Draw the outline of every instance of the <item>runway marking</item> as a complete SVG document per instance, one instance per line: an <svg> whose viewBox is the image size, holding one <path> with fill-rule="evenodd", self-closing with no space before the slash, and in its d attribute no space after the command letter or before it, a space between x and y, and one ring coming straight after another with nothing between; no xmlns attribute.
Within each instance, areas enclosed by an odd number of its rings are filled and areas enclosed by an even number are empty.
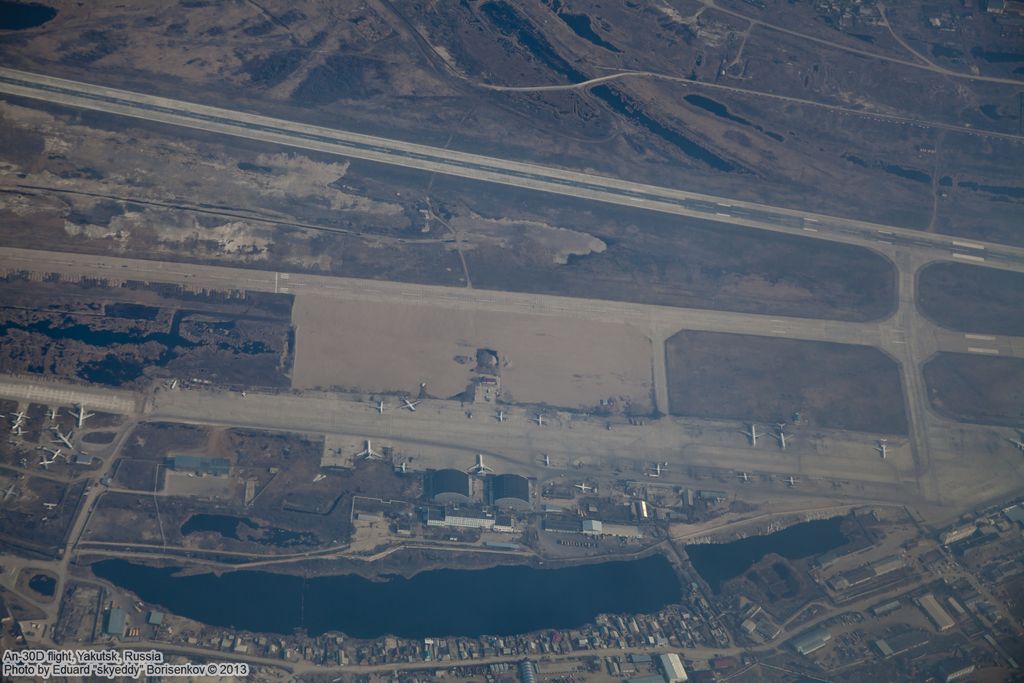
<svg viewBox="0 0 1024 683"><path fill-rule="evenodd" d="M965 334L965 338L970 340L987 341L996 341L997 337L989 335L973 334Z"/></svg>
<svg viewBox="0 0 1024 683"><path fill-rule="evenodd" d="M952 257L970 261L979 262L984 262L985 258L980 256L958 253L960 252L952 252Z"/></svg>
<svg viewBox="0 0 1024 683"><path fill-rule="evenodd" d="M967 351L971 353L983 354L992 355L998 355L999 351L995 349L980 347L968 347Z"/></svg>
<svg viewBox="0 0 1024 683"><path fill-rule="evenodd" d="M809 227L803 227L803 230L809 232L816 233L819 231L815 228Z"/></svg>
<svg viewBox="0 0 1024 683"><path fill-rule="evenodd" d="M985 246L977 243L971 242L954 240L952 242L953 246L971 249L984 250Z"/></svg>

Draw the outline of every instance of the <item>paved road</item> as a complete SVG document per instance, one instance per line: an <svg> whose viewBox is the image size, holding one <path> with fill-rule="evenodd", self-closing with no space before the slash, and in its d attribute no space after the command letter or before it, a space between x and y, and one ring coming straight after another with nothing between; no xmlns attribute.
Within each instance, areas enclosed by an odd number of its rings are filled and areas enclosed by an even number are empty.
<svg viewBox="0 0 1024 683"><path fill-rule="evenodd" d="M930 251L935 258L952 258L954 253L996 264L1024 268L1024 248L975 241L969 248L958 238L867 222L747 202L535 164L507 160L312 125L9 69L0 67L0 92L7 94L245 138L518 187L786 233L858 244L888 244Z"/></svg>

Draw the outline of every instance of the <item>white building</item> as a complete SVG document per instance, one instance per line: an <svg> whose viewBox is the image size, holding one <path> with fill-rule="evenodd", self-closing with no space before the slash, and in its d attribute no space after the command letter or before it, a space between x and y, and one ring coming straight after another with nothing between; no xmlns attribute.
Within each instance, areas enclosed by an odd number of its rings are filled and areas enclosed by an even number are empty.
<svg viewBox="0 0 1024 683"><path fill-rule="evenodd" d="M684 668L681 660L678 654L672 653L662 654L657 656L658 663L664 674L667 683L684 683L688 680L688 676Z"/></svg>

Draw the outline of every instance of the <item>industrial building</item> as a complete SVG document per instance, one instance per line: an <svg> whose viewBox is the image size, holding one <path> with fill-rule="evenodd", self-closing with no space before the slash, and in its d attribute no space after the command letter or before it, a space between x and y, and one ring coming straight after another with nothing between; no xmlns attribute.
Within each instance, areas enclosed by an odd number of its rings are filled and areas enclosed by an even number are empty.
<svg viewBox="0 0 1024 683"><path fill-rule="evenodd" d="M955 622L945 609L938 603L933 594L928 593L915 600L917 604L926 614L940 632L948 630L954 626Z"/></svg>
<svg viewBox="0 0 1024 683"><path fill-rule="evenodd" d="M672 653L657 655L658 664L664 675L666 683L684 683L689 679L678 654Z"/></svg>
<svg viewBox="0 0 1024 683"><path fill-rule="evenodd" d="M167 467L174 471L202 475L222 476L228 474L230 470L230 461L225 458L188 455L174 455L167 458L165 463Z"/></svg>
<svg viewBox="0 0 1024 683"><path fill-rule="evenodd" d="M792 640L791 644L796 651L803 655L808 655L824 647L831 638L831 634L824 629L820 628L808 632Z"/></svg>
<svg viewBox="0 0 1024 683"><path fill-rule="evenodd" d="M943 545L949 545L968 538L974 534L977 530L977 526L972 523L961 526L948 531L943 534L940 539Z"/></svg>
<svg viewBox="0 0 1024 683"><path fill-rule="evenodd" d="M113 607L108 612L103 630L104 634L112 636L123 637L126 630L126 616L124 611L120 608Z"/></svg>
<svg viewBox="0 0 1024 683"><path fill-rule="evenodd" d="M470 508L433 508L428 509L426 522L427 526L443 526L469 528L489 529L493 527L496 521L492 514L478 509Z"/></svg>
<svg viewBox="0 0 1024 683"><path fill-rule="evenodd" d="M574 515L566 513L552 513L544 515L543 524L544 530L555 533L580 533L582 530L582 522L580 518Z"/></svg>
<svg viewBox="0 0 1024 683"><path fill-rule="evenodd" d="M471 498L471 480L468 474L459 470L451 469L441 469L427 472L424 479L424 491L428 499L434 502L449 504L468 503Z"/></svg>
<svg viewBox="0 0 1024 683"><path fill-rule="evenodd" d="M519 475L513 474L502 474L489 478L489 501L498 508L527 511L531 508L529 480Z"/></svg>

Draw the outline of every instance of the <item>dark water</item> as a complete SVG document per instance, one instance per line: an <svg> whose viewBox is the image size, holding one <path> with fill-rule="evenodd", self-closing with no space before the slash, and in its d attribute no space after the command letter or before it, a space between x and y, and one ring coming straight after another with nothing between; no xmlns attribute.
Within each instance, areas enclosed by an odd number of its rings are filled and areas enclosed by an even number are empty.
<svg viewBox="0 0 1024 683"><path fill-rule="evenodd" d="M686 551L694 567L717 595L723 583L744 573L767 554L773 553L789 559L800 559L818 555L841 546L848 541L840 529L843 517L835 517L827 520L815 520L799 524L769 535L752 537L725 544L704 544L687 546Z"/></svg>
<svg viewBox="0 0 1024 683"><path fill-rule="evenodd" d="M535 57L549 68L561 74L571 82L580 82L587 79L586 75L572 67L530 23L524 19L507 3L498 0L480 4L480 10L496 28L506 35L513 37Z"/></svg>
<svg viewBox="0 0 1024 683"><path fill-rule="evenodd" d="M53 596L56 588L56 580L52 577L41 574L37 574L30 579L28 584L30 589L43 596Z"/></svg>
<svg viewBox="0 0 1024 683"><path fill-rule="evenodd" d="M962 58L964 53L958 49L933 43L931 46L931 51L934 56L942 58L950 58L955 59Z"/></svg>
<svg viewBox="0 0 1024 683"><path fill-rule="evenodd" d="M223 537L238 540L239 538L237 531L240 523L254 529L258 526L247 519L229 515L209 514L194 514L180 527L180 532L184 537L193 533L210 531L215 532Z"/></svg>
<svg viewBox="0 0 1024 683"><path fill-rule="evenodd" d="M56 9L37 3L23 3L4 0L0 0L0 30L21 30L39 26L53 19L58 14Z"/></svg>
<svg viewBox="0 0 1024 683"><path fill-rule="evenodd" d="M910 180L921 183L930 184L932 179L930 175L924 172L914 169L903 167L893 164L887 164L882 167L885 172L891 174Z"/></svg>
<svg viewBox="0 0 1024 683"><path fill-rule="evenodd" d="M264 545L269 545L281 547L292 547L302 545L316 545L320 542L317 536L309 532L299 532L273 527L264 526L247 518L227 515L201 513L192 516L180 527L180 532L184 536L199 532L211 531L217 533L223 537L236 540L242 540L238 533L238 526L242 525L259 532L258 536L247 540Z"/></svg>
<svg viewBox="0 0 1024 683"><path fill-rule="evenodd" d="M976 191L980 191L998 195L1020 199L1024 198L1024 187L1001 186L997 186L982 184L972 181L959 181L958 187Z"/></svg>
<svg viewBox="0 0 1024 683"><path fill-rule="evenodd" d="M681 599L680 583L668 561L661 555L638 560L548 570L519 566L505 566L476 571L438 570L423 572L410 579L395 577L379 583L350 574L306 579L264 572L244 571L175 577L176 568L155 568L120 560L105 560L92 566L95 575L137 594L142 600L162 606L165 610L212 625L262 632L287 633L302 627L312 636L335 630L357 638L377 638L387 634L405 637L508 635L546 629L570 629L584 625L603 613L652 613Z"/></svg>
<svg viewBox="0 0 1024 683"><path fill-rule="evenodd" d="M591 89L591 93L603 101L614 110L637 125L648 130L672 144L688 156L700 161L717 170L728 172L735 172L744 170L731 162L721 157L678 132L663 125L646 114L641 108L620 92L606 85L600 85Z"/></svg>
<svg viewBox="0 0 1024 683"><path fill-rule="evenodd" d="M683 99L690 104L709 112L718 117L746 126L751 127L768 136L778 141L783 141L784 137L777 133L765 129L761 126L730 112L726 106L712 99L699 95L687 95Z"/></svg>
<svg viewBox="0 0 1024 683"><path fill-rule="evenodd" d="M1001 63L1024 62L1024 53L1019 52L989 51L976 47L971 49L971 54L976 58L992 63Z"/></svg>
<svg viewBox="0 0 1024 683"><path fill-rule="evenodd" d="M616 53L622 52L618 48L604 40L602 37L593 30L589 17L585 15L579 15L567 13L559 13L557 16L565 23L580 37L590 42L595 45Z"/></svg>

